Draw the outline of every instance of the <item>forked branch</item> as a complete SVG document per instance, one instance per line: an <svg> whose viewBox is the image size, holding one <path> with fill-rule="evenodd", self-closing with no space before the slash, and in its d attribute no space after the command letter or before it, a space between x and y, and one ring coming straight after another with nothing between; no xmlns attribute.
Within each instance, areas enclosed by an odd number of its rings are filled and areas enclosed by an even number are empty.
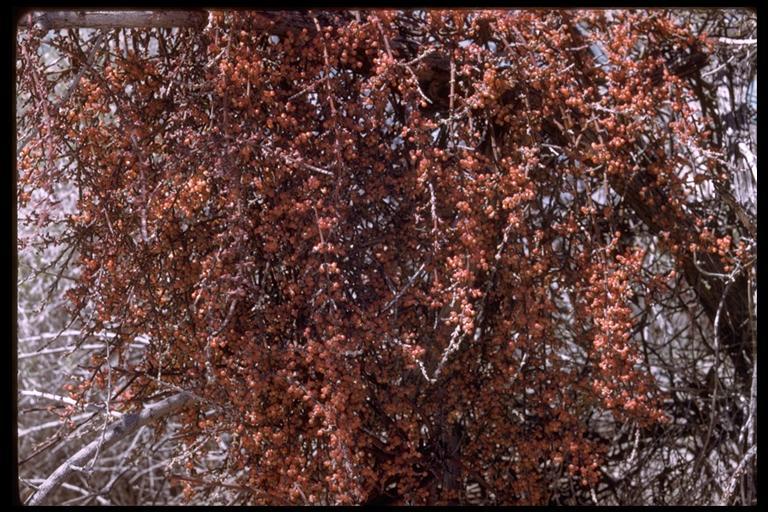
<svg viewBox="0 0 768 512"><path fill-rule="evenodd" d="M101 436L85 446L59 466L36 490L27 501L26 505L40 505L51 492L58 488L71 473L84 465L93 455L101 444L101 449L106 449L122 439L134 433L140 428L157 420L168 416L178 411L193 399L192 393L182 392L155 403L148 405L139 414L124 414L119 420L112 423L107 427L102 440Z"/></svg>

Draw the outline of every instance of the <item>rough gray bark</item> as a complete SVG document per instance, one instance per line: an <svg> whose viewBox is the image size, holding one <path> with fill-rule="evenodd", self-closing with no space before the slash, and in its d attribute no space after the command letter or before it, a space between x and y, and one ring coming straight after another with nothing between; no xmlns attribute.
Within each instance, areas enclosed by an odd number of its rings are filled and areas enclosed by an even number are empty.
<svg viewBox="0 0 768 512"><path fill-rule="evenodd" d="M181 392L158 402L148 405L139 414L126 414L108 426L103 436L99 436L81 449L59 466L37 489L26 502L27 505L40 505L50 493L60 486L71 473L86 464L94 455L98 449L106 449L122 439L137 431L138 429L159 419L164 418L178 411L193 399L192 394L185 392Z"/></svg>
<svg viewBox="0 0 768 512"><path fill-rule="evenodd" d="M32 25L42 30L46 30L70 28L136 28L181 27L200 28L204 27L208 19L208 12L198 10L196 11L64 11L34 12L18 21L21 27Z"/></svg>

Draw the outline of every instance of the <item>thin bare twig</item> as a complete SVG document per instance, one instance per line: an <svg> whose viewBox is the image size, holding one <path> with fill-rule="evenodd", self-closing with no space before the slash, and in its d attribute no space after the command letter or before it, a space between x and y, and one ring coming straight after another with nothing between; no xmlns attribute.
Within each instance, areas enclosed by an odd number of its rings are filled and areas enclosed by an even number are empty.
<svg viewBox="0 0 768 512"><path fill-rule="evenodd" d="M61 99L58 105L59 108L63 107L75 90L86 70L90 67L97 52L103 45L106 40L106 34L102 31L98 36L91 49L85 61L80 68L77 74Z"/></svg>

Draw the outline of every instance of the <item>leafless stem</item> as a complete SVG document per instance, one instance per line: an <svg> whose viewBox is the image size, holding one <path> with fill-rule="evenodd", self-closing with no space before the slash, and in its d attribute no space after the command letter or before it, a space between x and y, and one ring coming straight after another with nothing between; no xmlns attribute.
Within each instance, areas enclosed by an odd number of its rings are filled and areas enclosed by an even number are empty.
<svg viewBox="0 0 768 512"><path fill-rule="evenodd" d="M96 451L100 443L106 449L122 439L130 435L141 427L175 413L192 400L192 395L183 392L172 396L164 400L146 406L140 414L126 414L119 420L114 422L108 427L102 443L100 439L95 440L83 447L63 463L38 487L37 491L30 496L26 503L28 505L40 505L50 493L60 486L63 482L77 467L81 467Z"/></svg>
<svg viewBox="0 0 768 512"><path fill-rule="evenodd" d="M731 498L734 492L740 476L744 471L751 460L757 453L757 445L753 445L748 451L738 465L731 476L730 480L721 499L720 505L727 505Z"/></svg>
<svg viewBox="0 0 768 512"><path fill-rule="evenodd" d="M33 13L29 18L23 18L18 22L21 28L31 25L43 30L50 30L66 28L135 28L180 27L201 28L207 23L208 15L206 11L183 11L160 10L152 11L53 11Z"/></svg>
<svg viewBox="0 0 768 512"><path fill-rule="evenodd" d="M416 278L420 275L424 268L426 264L422 263L420 267L416 271L409 279L401 290L384 306L380 312L380 314L387 311L398 302L408 288L415 282Z"/></svg>
<svg viewBox="0 0 768 512"><path fill-rule="evenodd" d="M106 39L106 34L102 32L98 36L91 49L85 61L81 66L77 74L61 99L59 103L59 107L64 106L72 94L76 89L79 82L86 70L90 67L97 52L102 46Z"/></svg>

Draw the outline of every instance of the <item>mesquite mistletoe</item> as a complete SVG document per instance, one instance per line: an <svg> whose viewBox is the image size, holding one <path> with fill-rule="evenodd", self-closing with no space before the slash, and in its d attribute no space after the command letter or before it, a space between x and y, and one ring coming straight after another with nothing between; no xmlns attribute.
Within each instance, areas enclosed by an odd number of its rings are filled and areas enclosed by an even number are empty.
<svg viewBox="0 0 768 512"><path fill-rule="evenodd" d="M460 11L241 12L155 15L150 28L118 29L96 15L69 17L51 13L27 20L18 44L17 88L24 102L24 126L34 126L18 153L18 201L42 226L56 223L80 272L68 292L72 315L85 333L112 332L109 357L93 356L91 380L80 381L71 396L79 401L95 388L109 388L112 409L137 412L158 393L184 392L182 437L185 447L212 433L232 433L225 466L205 470L246 491L250 503L466 503L468 486L479 486L487 502L542 504L567 491L590 501L612 484L602 467L613 455L594 418L652 433L671 419L641 335L645 314L685 285L714 325L720 363L734 369L735 385L749 394L753 356L747 301L755 219L734 199L728 205L737 229L722 230L709 214L711 201L729 195L729 178L709 121L691 105L697 96L690 77L699 75L714 47L711 40L676 23L670 12L536 11ZM52 46L72 67L54 80L47 78L38 48ZM78 197L72 214L60 214L53 187L68 184ZM84 42L76 32L48 28L87 25L94 29ZM136 335L150 340L140 354L128 350ZM202 469L184 480L191 490ZM203 444L191 460L205 456Z"/></svg>

